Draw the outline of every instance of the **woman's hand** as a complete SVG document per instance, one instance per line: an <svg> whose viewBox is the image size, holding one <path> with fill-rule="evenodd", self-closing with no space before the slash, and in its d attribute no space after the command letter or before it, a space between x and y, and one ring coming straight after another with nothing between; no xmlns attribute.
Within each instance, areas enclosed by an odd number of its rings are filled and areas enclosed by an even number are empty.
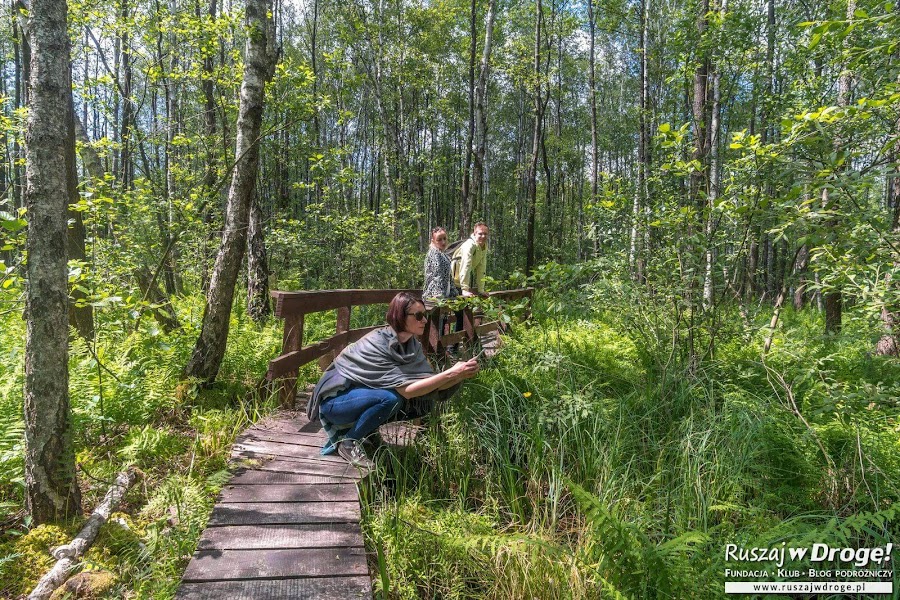
<svg viewBox="0 0 900 600"><path fill-rule="evenodd" d="M467 361L461 361L440 373L424 379L417 380L404 386L395 389L407 399L422 396L435 390L446 389L476 375L480 369L477 359L472 359Z"/></svg>
<svg viewBox="0 0 900 600"><path fill-rule="evenodd" d="M460 361L458 362L447 370L452 373L461 380L473 377L480 371L480 366L477 360L474 358L467 361Z"/></svg>

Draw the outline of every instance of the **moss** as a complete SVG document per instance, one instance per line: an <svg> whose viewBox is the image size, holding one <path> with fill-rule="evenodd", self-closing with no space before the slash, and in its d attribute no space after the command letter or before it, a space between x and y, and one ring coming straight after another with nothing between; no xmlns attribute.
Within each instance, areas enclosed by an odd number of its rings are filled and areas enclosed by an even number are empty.
<svg viewBox="0 0 900 600"><path fill-rule="evenodd" d="M72 598L85 599L100 599L105 597L107 593L111 591L116 582L116 577L108 571L91 571L79 573L70 578L66 583L55 591L51 596L51 600L60 600Z"/></svg>
<svg viewBox="0 0 900 600"><path fill-rule="evenodd" d="M36 527L18 539L0 545L0 593L13 597L29 592L37 582L54 564L55 560L50 554L50 548L68 543L77 532L79 524L74 522L66 526L52 525L43 525Z"/></svg>

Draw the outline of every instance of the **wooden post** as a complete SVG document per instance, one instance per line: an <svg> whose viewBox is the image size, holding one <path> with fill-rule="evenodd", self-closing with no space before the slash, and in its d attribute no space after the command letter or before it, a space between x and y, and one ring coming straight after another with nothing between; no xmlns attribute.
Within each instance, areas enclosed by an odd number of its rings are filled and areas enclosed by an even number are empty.
<svg viewBox="0 0 900 600"><path fill-rule="evenodd" d="M444 333L440 330L443 309L440 307L434 307L428 314L425 329L421 338L423 349L426 354L437 351L440 338Z"/></svg>
<svg viewBox="0 0 900 600"><path fill-rule="evenodd" d="M351 307L349 306L337 308L336 333L346 333L350 328ZM344 348L344 344L341 344L339 350Z"/></svg>
<svg viewBox="0 0 900 600"><path fill-rule="evenodd" d="M282 354L301 350L303 341L304 314L285 316ZM296 392L296 382L299 370L295 368L286 375L283 379L283 386L281 392L281 406L289 409L294 407Z"/></svg>
<svg viewBox="0 0 900 600"><path fill-rule="evenodd" d="M475 330L474 317L472 309L468 307L463 309L463 328L467 342L470 343L475 339Z"/></svg>
<svg viewBox="0 0 900 600"><path fill-rule="evenodd" d="M350 329L350 324L351 306L337 308L336 327L336 334L347 333ZM329 366L334 359L346 346L346 342L342 340L338 340L335 346L326 354L319 358L318 363L319 367L323 372Z"/></svg>

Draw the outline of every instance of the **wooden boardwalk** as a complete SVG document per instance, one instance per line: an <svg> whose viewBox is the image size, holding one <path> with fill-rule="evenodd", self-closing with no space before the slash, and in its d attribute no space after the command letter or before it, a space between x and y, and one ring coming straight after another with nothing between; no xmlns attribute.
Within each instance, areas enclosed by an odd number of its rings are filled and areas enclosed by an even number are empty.
<svg viewBox="0 0 900 600"><path fill-rule="evenodd" d="M254 425L237 439L231 456L248 465L240 468L222 491L194 555L188 565L176 596L180 600L259 600L372 598L372 588L360 524L360 510L357 482L364 474L335 455L323 457L318 453L326 438L318 423L309 423L304 413L283 411Z"/></svg>
<svg viewBox="0 0 900 600"><path fill-rule="evenodd" d="M319 423L309 423L303 411L281 411L255 424L237 438L231 455L240 467L221 493L176 595L176 600L267 600L372 598L372 588L361 529L357 481L366 474L336 455L321 457L320 450L326 440ZM407 423L388 423L379 430L383 441L389 445L408 446L421 428ZM495 353L500 345L496 330L479 337L488 357ZM311 389L297 396L297 406L303 407Z"/></svg>

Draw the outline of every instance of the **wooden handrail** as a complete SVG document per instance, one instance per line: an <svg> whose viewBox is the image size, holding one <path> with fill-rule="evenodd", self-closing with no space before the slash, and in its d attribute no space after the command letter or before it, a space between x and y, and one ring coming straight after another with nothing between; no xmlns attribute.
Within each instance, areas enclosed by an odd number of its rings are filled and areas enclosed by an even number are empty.
<svg viewBox="0 0 900 600"><path fill-rule="evenodd" d="M318 358L323 369L326 365L322 362L331 359L350 343L383 326L378 326L350 329L350 316L352 307L376 304L387 304L400 292L421 293L416 289L348 289L344 290L300 291L272 291L271 296L275 301L275 316L285 319L282 353L270 362L266 377L268 381L282 380L282 405L292 408L296 390L298 368ZM433 309L429 315L429 320L421 340L426 352L435 352L457 342L471 340L480 334L500 328L497 321L476 325L471 309L464 309L464 331L445 335L437 330L440 312L447 313L446 309ZM337 309L336 330L335 335L305 347L303 345L303 328L306 314ZM506 290L491 292L488 296L499 299L514 300L533 295L533 287L517 290Z"/></svg>
<svg viewBox="0 0 900 600"><path fill-rule="evenodd" d="M422 290L412 289L349 289L345 290L299 291L292 292L282 291L271 291L271 297L276 300L275 317L284 318L289 315L306 314L345 307L359 306L375 304L388 304L396 294L405 291L420 294Z"/></svg>

